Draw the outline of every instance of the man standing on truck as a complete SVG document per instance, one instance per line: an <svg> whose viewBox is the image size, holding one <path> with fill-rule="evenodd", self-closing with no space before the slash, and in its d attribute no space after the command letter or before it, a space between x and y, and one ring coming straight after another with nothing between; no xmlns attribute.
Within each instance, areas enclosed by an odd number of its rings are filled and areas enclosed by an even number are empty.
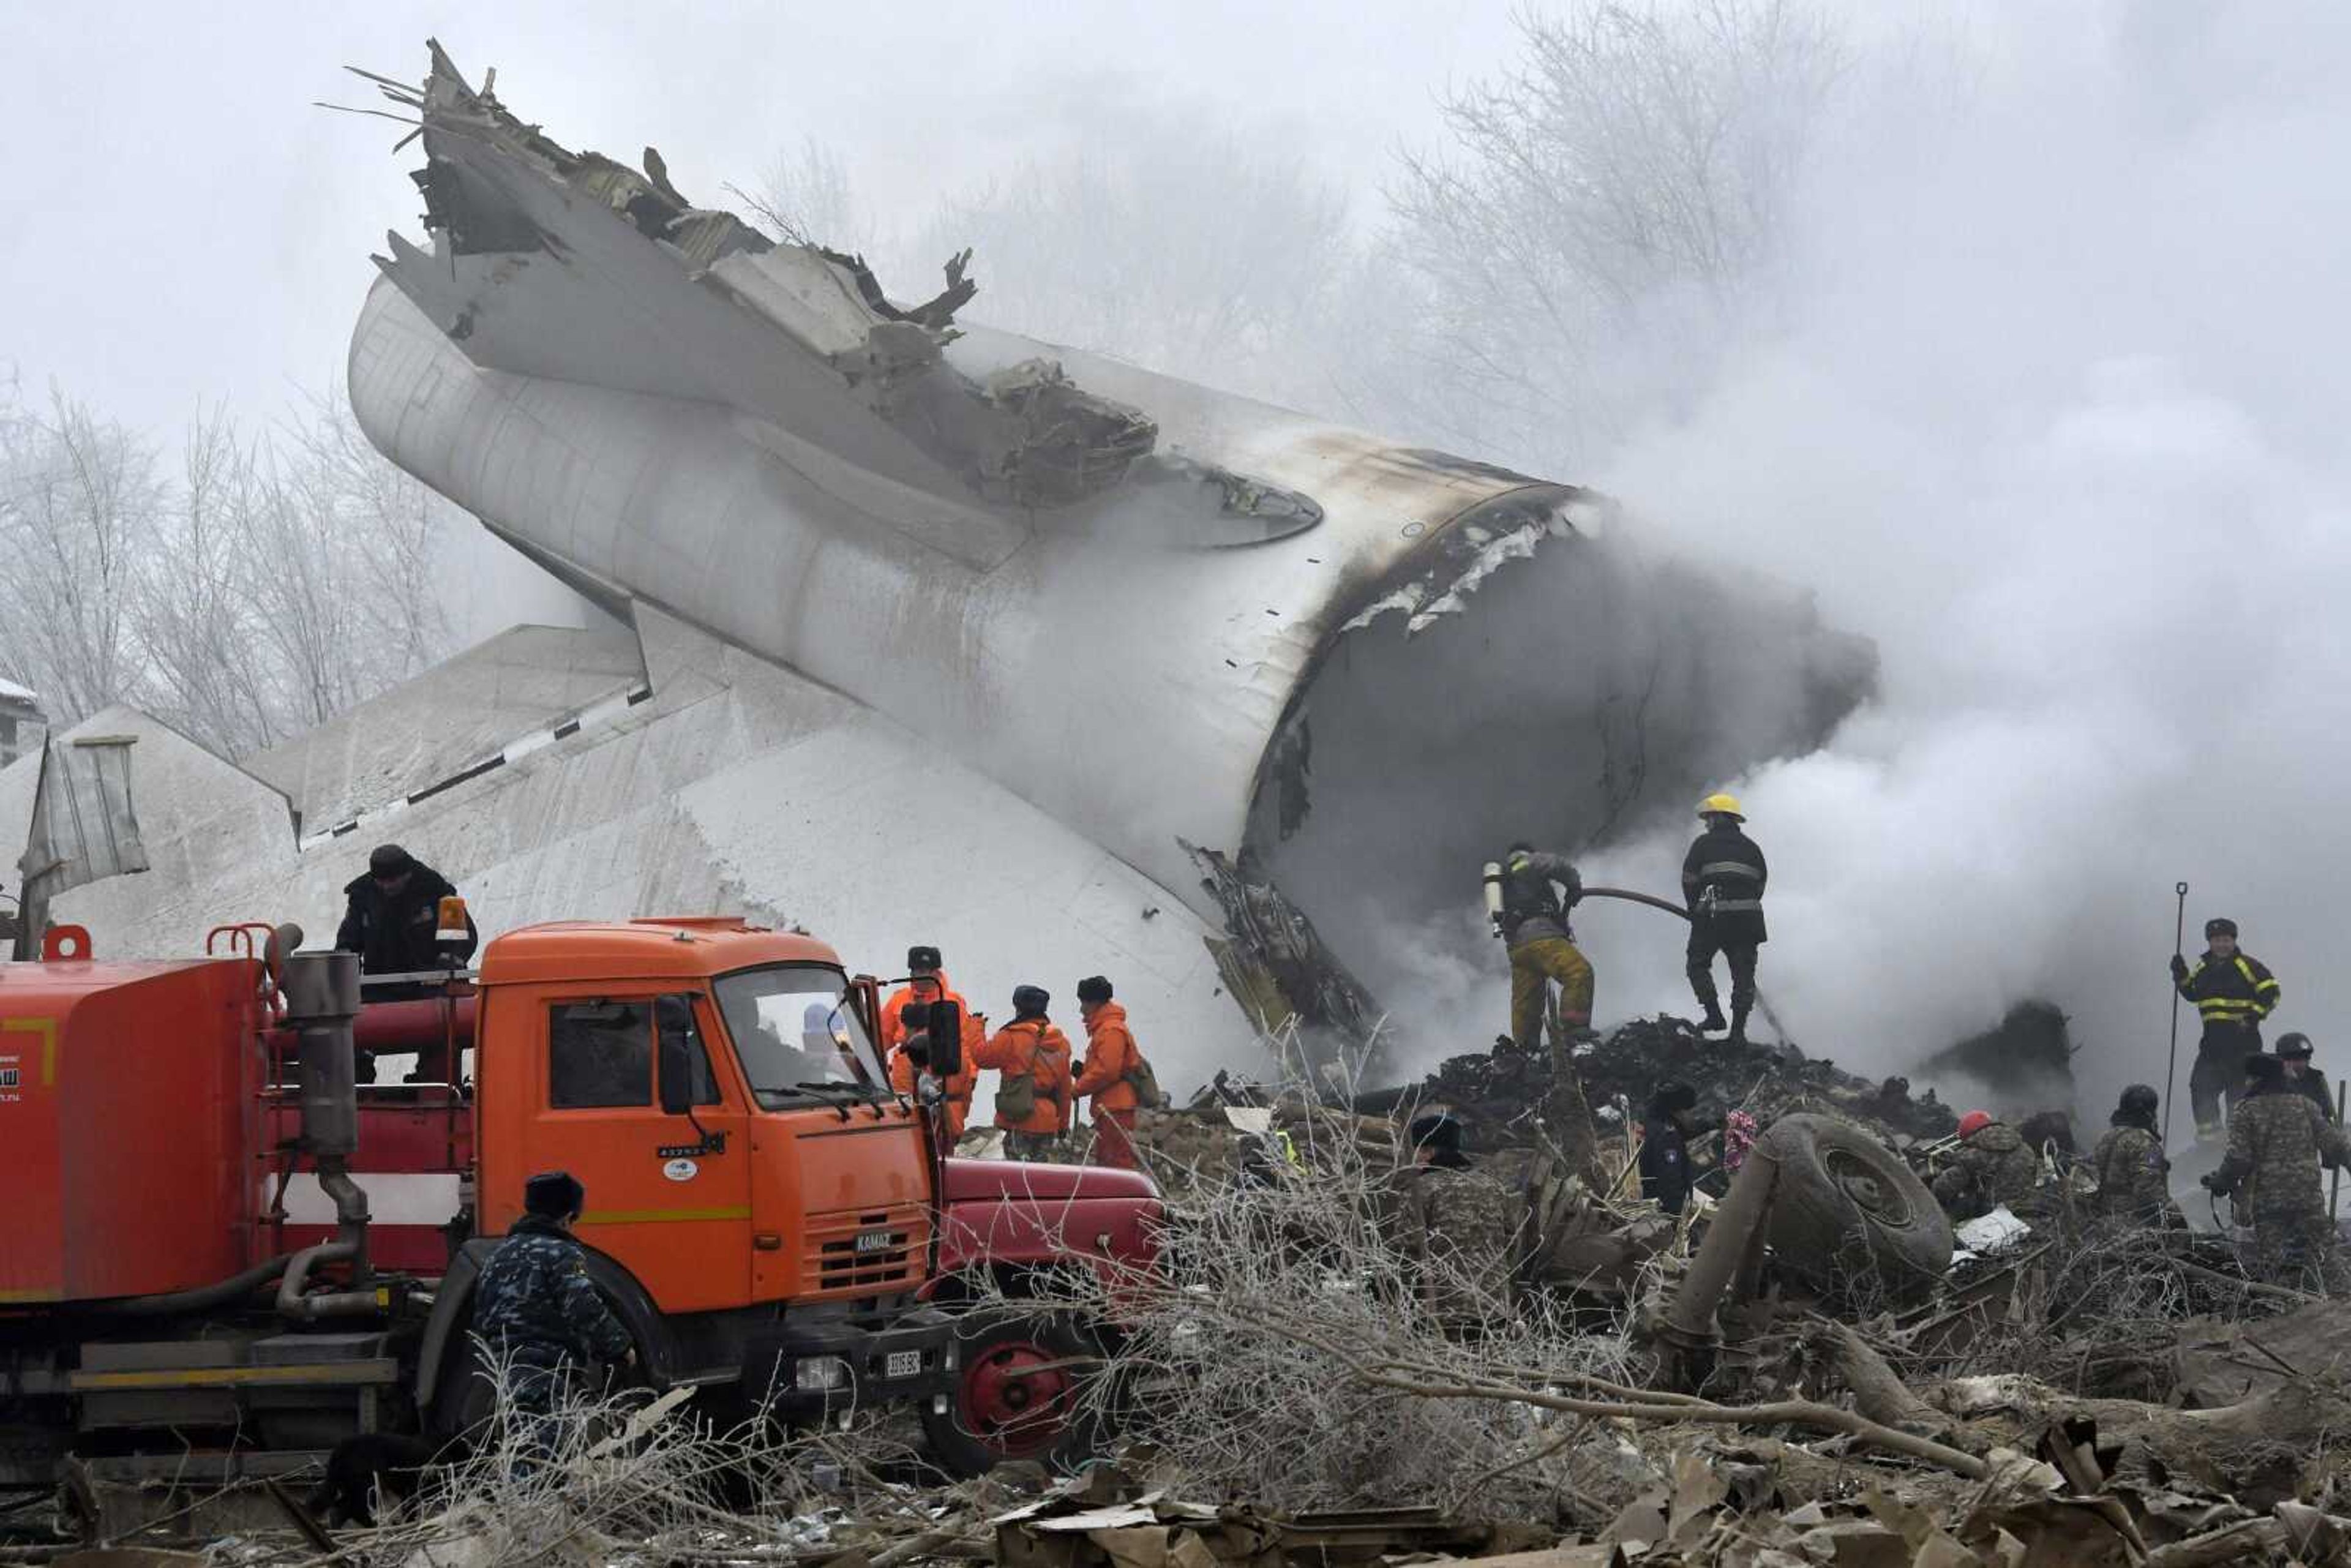
<svg viewBox="0 0 2351 1568"><path fill-rule="evenodd" d="M1511 980L1511 1038L1520 1049L1531 1049L1541 1034L1550 981L1561 984L1561 1026L1568 1034L1589 1027L1593 999L1594 978L1592 966L1573 943L1567 913L1582 898L1583 885L1577 869L1563 856L1538 852L1524 841L1514 842L1499 865L1489 873L1489 880L1499 875L1499 887L1489 894L1495 927L1509 947Z"/></svg>
<svg viewBox="0 0 2351 1568"><path fill-rule="evenodd" d="M1744 1044L1746 1023L1755 1001L1755 977L1759 948L1767 940L1762 902L1768 870L1762 852L1742 831L1743 819L1737 798L1719 792L1700 802L1698 812L1706 827L1687 852L1681 879L1690 922L1686 971L1697 999L1705 1009L1701 1029L1708 1032L1726 1028L1711 967L1718 952L1728 959L1731 986L1728 1043Z"/></svg>
<svg viewBox="0 0 2351 1568"><path fill-rule="evenodd" d="M522 1437L518 1475L553 1457L557 1447L556 1414L573 1370L595 1361L634 1363L632 1338L594 1287L586 1270L582 1249L569 1231L584 1207L584 1187L566 1171L534 1174L525 1184L525 1211L486 1262L475 1289L475 1328L505 1374L503 1395Z"/></svg>
<svg viewBox="0 0 2351 1568"><path fill-rule="evenodd" d="M892 993L883 1003L879 1025L880 1041L885 1051L897 1044L904 1031L900 1015L910 1003L952 999L968 1014L970 1010L963 997L952 988L943 969L940 950L934 946L918 945L908 947L906 957L909 982Z"/></svg>
<svg viewBox="0 0 2351 1568"><path fill-rule="evenodd" d="M1050 1160L1070 1124L1071 1046L1064 1033L1046 1017L1050 994L1034 985L1022 985L1013 991L1014 1019L981 1046L974 1058L976 1066L996 1070L1001 1074L996 1096L995 1125L1005 1130L1007 1156L1018 1160Z"/></svg>
<svg viewBox="0 0 2351 1568"><path fill-rule="evenodd" d="M368 873L346 884L347 909L337 934L336 948L359 954L364 974L405 974L464 966L475 950L479 934L467 914L463 941L444 944L438 938L441 899L456 894L455 887L437 871L418 862L399 844L383 844L371 853Z"/></svg>
<svg viewBox="0 0 2351 1568"><path fill-rule="evenodd" d="M2192 966L2178 952L2169 962L2177 992L2196 1005L2202 1021L2202 1034L2189 1084L2199 1140L2217 1140L2225 1129L2224 1106L2232 1111L2243 1082L2242 1061L2261 1050L2260 1026L2281 998L2280 984L2264 965L2238 948L2238 926L2232 919L2215 916L2205 925L2208 951Z"/></svg>
<svg viewBox="0 0 2351 1568"><path fill-rule="evenodd" d="M931 1004L918 1000L908 1003L900 1014L903 1027L901 1042L889 1052L888 1068L891 1083L899 1094L914 1101L919 1077L930 1070ZM961 1068L941 1082L943 1121L946 1138L951 1145L966 1128L977 1077L974 1057L984 1041L984 1026L975 1015L962 1014Z"/></svg>
<svg viewBox="0 0 2351 1568"><path fill-rule="evenodd" d="M1093 1106L1094 1152L1098 1164L1119 1168L1140 1169L1140 1163L1132 1137L1148 1070L1126 1020L1126 1009L1113 999L1113 987L1106 977L1096 975L1081 980L1076 988L1088 1040L1087 1054L1079 1065L1071 1098L1091 1098Z"/></svg>

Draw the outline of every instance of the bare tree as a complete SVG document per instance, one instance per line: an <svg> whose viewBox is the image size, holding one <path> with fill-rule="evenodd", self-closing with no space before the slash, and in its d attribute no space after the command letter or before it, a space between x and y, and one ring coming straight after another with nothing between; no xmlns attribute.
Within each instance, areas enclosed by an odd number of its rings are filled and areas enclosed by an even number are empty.
<svg viewBox="0 0 2351 1568"><path fill-rule="evenodd" d="M1236 390L1301 402L1322 402L1327 391L1315 352L1351 248L1347 204L1341 192L1314 179L1302 161L1232 133L1203 136L1196 127L1153 120L1052 161L1031 163L987 188L944 205L911 247L923 256L972 247L983 293L973 312L988 322Z"/></svg>
<svg viewBox="0 0 2351 1568"><path fill-rule="evenodd" d="M152 448L138 434L53 390L47 417L22 413L0 422L0 656L41 694L53 716L70 722L132 695L140 677L132 600L142 552L152 540L161 492Z"/></svg>
<svg viewBox="0 0 2351 1568"><path fill-rule="evenodd" d="M244 524L252 459L240 446L236 429L223 413L200 411L185 434L178 501L163 520L136 592L137 630L148 677L148 704L159 717L230 757L263 748L282 737L287 722L248 586L254 571Z"/></svg>
<svg viewBox="0 0 2351 1568"><path fill-rule="evenodd" d="M763 176L757 193L729 187L778 237L790 244L820 246L859 254L874 246L877 229L872 214L857 200L845 164L836 151L811 134L796 149L779 151Z"/></svg>
<svg viewBox="0 0 2351 1568"><path fill-rule="evenodd" d="M57 392L46 417L0 407L0 672L37 690L56 718L69 724L117 701L137 705L230 758L265 747L334 715L446 654L450 640L435 553L463 514L370 448L340 402L315 400L285 429L250 438L222 410L199 410L184 434L176 481L164 478L147 439Z"/></svg>
<svg viewBox="0 0 2351 1568"><path fill-rule="evenodd" d="M1521 15L1524 57L1510 72L1451 95L1443 106L1452 144L1445 155L1407 155L1391 197L1395 223L1381 246L1385 373L1374 392L1417 422L1464 444L1552 458L1609 434L1629 408L1670 392L1688 366L1703 363L1759 300L1768 300L1796 189L1819 142L1849 59L1836 26L1801 0L1699 0L1685 6L1584 0L1556 15Z"/></svg>

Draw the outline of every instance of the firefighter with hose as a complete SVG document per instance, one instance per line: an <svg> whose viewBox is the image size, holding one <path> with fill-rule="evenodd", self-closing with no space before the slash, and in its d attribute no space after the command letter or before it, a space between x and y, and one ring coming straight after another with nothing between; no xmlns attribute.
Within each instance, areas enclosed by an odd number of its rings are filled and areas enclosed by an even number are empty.
<svg viewBox="0 0 2351 1568"><path fill-rule="evenodd" d="M1502 861L1485 865L1486 905L1496 932L1508 945L1511 978L1511 1039L1519 1048L1531 1050L1541 1034L1549 983L1556 979L1561 988L1561 1030L1569 1036L1590 1026L1595 981L1592 966L1574 944L1567 912L1583 898L1583 882L1575 866L1563 856L1538 852L1527 841L1513 842Z"/></svg>
<svg viewBox="0 0 2351 1568"><path fill-rule="evenodd" d="M1746 1044L1746 1023L1755 1003L1755 977L1759 946L1767 940L1762 902L1769 870L1761 851L1743 831L1740 800L1728 793L1716 793L1700 802L1698 810L1706 827L1687 852L1681 878L1691 925L1687 952L1687 974L1697 999L1706 1010L1700 1028L1708 1033L1726 1028L1712 968L1718 952L1728 959L1731 980L1728 1043Z"/></svg>

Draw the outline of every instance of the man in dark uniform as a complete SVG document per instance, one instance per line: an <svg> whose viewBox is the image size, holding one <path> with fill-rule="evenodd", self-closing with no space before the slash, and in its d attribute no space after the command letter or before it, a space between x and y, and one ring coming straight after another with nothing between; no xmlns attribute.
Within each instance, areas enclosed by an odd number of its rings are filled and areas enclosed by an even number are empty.
<svg viewBox="0 0 2351 1568"><path fill-rule="evenodd" d="M1696 998L1706 1009L1701 1030L1711 1031L1725 1028L1711 966L1718 952L1727 957L1731 978L1731 1015L1728 1023L1729 1042L1744 1044L1746 1022L1754 1004L1758 948L1768 939L1761 901L1769 872L1762 852L1742 832L1740 802L1729 794L1719 793L1703 800L1698 810L1706 826L1687 853L1681 879L1692 925L1687 951L1687 972Z"/></svg>
<svg viewBox="0 0 2351 1568"><path fill-rule="evenodd" d="M552 1457L557 1448L556 1413L569 1375L591 1361L634 1363L635 1354L630 1334L597 1291L586 1270L582 1249L569 1231L584 1207L584 1187L566 1171L533 1175L525 1185L525 1209L485 1264L475 1290L475 1328L505 1372L504 1396L521 1437L525 1468Z"/></svg>
<svg viewBox="0 0 2351 1568"><path fill-rule="evenodd" d="M2294 1030L2281 1036L2274 1049L2283 1065L2286 1084L2289 1088L2312 1099L2330 1123L2336 1119L2336 1107L2324 1075L2314 1071L2311 1065L2314 1048L2306 1034Z"/></svg>
<svg viewBox="0 0 2351 1568"><path fill-rule="evenodd" d="M1657 1202L1667 1214L1678 1216L1686 1204L1694 1180L1687 1142L1692 1128L1690 1114L1698 1103L1698 1091L1687 1083L1675 1082L1658 1090L1646 1107L1638 1162L1643 1197Z"/></svg>
<svg viewBox="0 0 2351 1568"><path fill-rule="evenodd" d="M444 875L418 862L398 844L384 844L371 852L368 873L346 884L347 910L338 932L336 948L359 954L365 974L405 974L444 968L452 960L461 967L475 950L478 934L468 914L463 941L444 945L438 940L440 900L457 892Z"/></svg>
<svg viewBox="0 0 2351 1568"><path fill-rule="evenodd" d="M2174 953L2170 969L2178 993L2196 1005L2202 1021L2202 1034L2189 1084L2199 1139L2209 1141L2220 1138L2225 1127L2223 1103L2232 1109L2243 1082L2241 1062L2261 1051L2260 1024L2275 1007L2281 994L2279 983L2263 964L2238 948L2238 928L2233 920L2216 916L2204 926L2209 948L2192 967L2182 955Z"/></svg>

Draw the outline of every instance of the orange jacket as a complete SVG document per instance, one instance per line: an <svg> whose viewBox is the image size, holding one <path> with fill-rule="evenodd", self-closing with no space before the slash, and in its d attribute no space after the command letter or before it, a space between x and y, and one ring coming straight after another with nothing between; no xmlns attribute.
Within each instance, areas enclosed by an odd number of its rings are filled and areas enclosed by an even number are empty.
<svg viewBox="0 0 2351 1568"><path fill-rule="evenodd" d="M962 1036L962 1070L944 1080L945 1103L942 1108L946 1135L951 1140L959 1137L967 1125L978 1071L973 1057L985 1042L984 1029L975 1016L964 1015ZM902 1042L891 1048L888 1058L888 1072L893 1088L911 1100L914 1097L916 1069Z"/></svg>
<svg viewBox="0 0 2351 1568"><path fill-rule="evenodd" d="M904 1038L903 1014L906 1006L916 998L914 988L910 984L894 991L883 1002L879 1022L880 1043L885 1051L894 1049ZM953 989L943 969L935 975L940 992L928 999L935 1000L946 999L953 1000L968 1014L969 1009L960 994Z"/></svg>
<svg viewBox="0 0 2351 1568"><path fill-rule="evenodd" d="M1122 1005L1111 1000L1099 1006L1084 1019L1088 1039L1088 1051L1073 1086L1073 1098L1092 1098L1096 1121L1109 1112L1132 1112L1139 1107L1139 1094L1125 1078L1137 1065L1140 1052L1126 1021L1126 1012Z"/></svg>
<svg viewBox="0 0 2351 1568"><path fill-rule="evenodd" d="M1003 1028L967 1060L983 1067L1011 1074L1033 1073L1036 1089L1035 1109L1025 1121L1013 1122L998 1110L994 1124L1008 1130L1033 1134L1053 1134L1067 1131L1071 1124L1071 1046L1063 1032L1048 1019L1018 1019Z"/></svg>

